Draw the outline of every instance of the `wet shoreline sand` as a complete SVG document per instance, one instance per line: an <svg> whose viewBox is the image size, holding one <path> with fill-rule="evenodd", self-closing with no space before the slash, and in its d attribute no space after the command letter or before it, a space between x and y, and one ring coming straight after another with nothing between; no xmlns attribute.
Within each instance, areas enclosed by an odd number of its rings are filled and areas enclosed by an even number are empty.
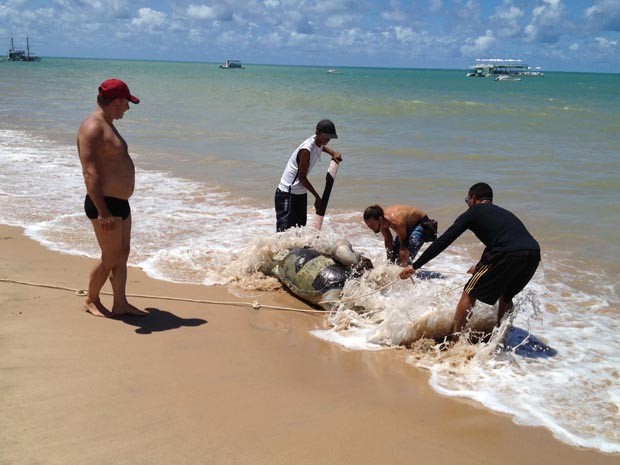
<svg viewBox="0 0 620 465"><path fill-rule="evenodd" d="M427 373L403 363L406 351L351 352L311 337L307 330L325 325L321 316L242 307L136 298L131 303L151 311L150 317L108 321L90 316L82 310L81 298L68 291L1 282L0 287L0 410L3 420L0 430L0 464L194 464L201 463L304 464L449 463L472 464L617 464L619 455L572 447L555 440L548 430L515 425L509 417L493 413L472 402L442 397L430 389ZM83 289L93 260L51 252L24 236L21 229L0 225L0 278ZM248 301L228 293L227 288L175 284L152 279L136 268L129 269L128 292L132 294L162 295L201 300ZM253 296L263 304L308 308L283 292Z"/></svg>

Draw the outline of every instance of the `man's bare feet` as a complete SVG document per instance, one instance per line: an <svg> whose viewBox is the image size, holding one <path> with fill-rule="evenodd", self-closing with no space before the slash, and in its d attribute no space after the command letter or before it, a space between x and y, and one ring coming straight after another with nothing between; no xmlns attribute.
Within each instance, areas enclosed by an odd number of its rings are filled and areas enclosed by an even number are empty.
<svg viewBox="0 0 620 465"><path fill-rule="evenodd" d="M141 316L147 316L148 312L139 309L128 303L123 304L125 305L119 305L118 307L114 307L110 313L109 317L117 317L126 315Z"/></svg>
<svg viewBox="0 0 620 465"><path fill-rule="evenodd" d="M85 299L83 306L86 312L94 316L99 317L109 317L111 313L101 302L100 300L92 301L89 299Z"/></svg>

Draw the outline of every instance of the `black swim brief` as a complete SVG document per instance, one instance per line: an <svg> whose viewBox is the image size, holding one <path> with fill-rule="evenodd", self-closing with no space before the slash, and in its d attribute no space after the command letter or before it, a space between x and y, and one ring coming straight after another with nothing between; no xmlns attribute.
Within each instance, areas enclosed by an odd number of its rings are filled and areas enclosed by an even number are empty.
<svg viewBox="0 0 620 465"><path fill-rule="evenodd" d="M105 202L110 212L113 217L120 217L124 220L128 218L131 212L128 200L125 200L112 197L104 197ZM84 203L84 209L88 218L92 220L97 219L99 215L96 207L89 195L86 195Z"/></svg>
<svg viewBox="0 0 620 465"><path fill-rule="evenodd" d="M465 286L465 292L474 298L492 306L502 295L504 301L508 302L527 285L537 269L540 259L540 251L517 251L498 254L485 263L478 265L476 271Z"/></svg>

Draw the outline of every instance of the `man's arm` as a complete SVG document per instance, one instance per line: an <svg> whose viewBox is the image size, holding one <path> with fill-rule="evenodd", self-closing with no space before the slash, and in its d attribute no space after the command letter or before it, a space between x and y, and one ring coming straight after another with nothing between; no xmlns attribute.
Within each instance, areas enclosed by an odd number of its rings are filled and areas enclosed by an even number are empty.
<svg viewBox="0 0 620 465"><path fill-rule="evenodd" d="M413 269L418 269L441 253L443 251L450 245L464 232L468 229L470 218L471 220L471 210L468 210L457 218L453 224L427 248L423 254L417 259L413 265Z"/></svg>
<svg viewBox="0 0 620 465"><path fill-rule="evenodd" d="M381 229L381 230L384 240L384 244L387 256L387 260L390 261L397 258L393 256L393 241L391 232L388 226Z"/></svg>
<svg viewBox="0 0 620 465"><path fill-rule="evenodd" d="M298 153L299 179L304 186L315 198L314 206L316 210L320 207L321 198L310 182L307 177L309 168L310 160L310 152L306 149L301 149Z"/></svg>
<svg viewBox="0 0 620 465"><path fill-rule="evenodd" d="M100 148L103 143L103 131L97 124L90 120L83 123L79 130L77 139L78 151L82 165L84 180L88 194L98 211L98 220L103 230L114 230L114 220L104 200L100 169Z"/></svg>
<svg viewBox="0 0 620 465"><path fill-rule="evenodd" d="M338 163L342 162L342 155L340 152L333 150L326 145L322 146L322 151L329 154L332 158L332 159Z"/></svg>
<svg viewBox="0 0 620 465"><path fill-rule="evenodd" d="M437 256L461 235L468 228L471 217L470 212L472 210L468 210L457 218L457 220L439 237L438 237L412 265L403 269L400 274L400 279L405 279L411 276L417 270Z"/></svg>
<svg viewBox="0 0 620 465"><path fill-rule="evenodd" d="M394 230L398 237L400 242L400 248L398 252L398 258L401 265L405 266L409 257L409 251L407 245L407 241L408 241L406 224L402 221L398 220L392 222Z"/></svg>

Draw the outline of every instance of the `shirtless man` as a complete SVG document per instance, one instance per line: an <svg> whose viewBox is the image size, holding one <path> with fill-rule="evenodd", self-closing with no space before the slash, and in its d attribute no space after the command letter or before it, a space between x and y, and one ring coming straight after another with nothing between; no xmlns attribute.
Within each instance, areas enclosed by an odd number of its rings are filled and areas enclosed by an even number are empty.
<svg viewBox="0 0 620 465"><path fill-rule="evenodd" d="M408 265L415 257L424 242L424 232L421 222L428 217L424 211L414 206L396 205L389 206L384 209L378 205L374 205L367 208L364 212L364 222L375 233L382 233L384 240L388 261L396 261L403 266ZM396 235L393 240L391 229Z"/></svg>
<svg viewBox="0 0 620 465"><path fill-rule="evenodd" d="M85 310L92 315L100 317L116 317L122 315L148 315L130 304L126 297L127 263L130 250L131 214L128 200L134 191L135 179L135 170L133 162L129 155L127 145L113 124L114 119L122 119L125 112L129 110L129 101L138 105L139 99L133 96L124 82L117 79L108 79L101 84L97 98L98 108L82 122L77 135L77 146L87 192L84 205L86 215L92 222L97 240L101 250L101 258L91 271L87 297L84 303ZM100 301L100 291L109 276L113 290L113 306L111 312Z"/></svg>

